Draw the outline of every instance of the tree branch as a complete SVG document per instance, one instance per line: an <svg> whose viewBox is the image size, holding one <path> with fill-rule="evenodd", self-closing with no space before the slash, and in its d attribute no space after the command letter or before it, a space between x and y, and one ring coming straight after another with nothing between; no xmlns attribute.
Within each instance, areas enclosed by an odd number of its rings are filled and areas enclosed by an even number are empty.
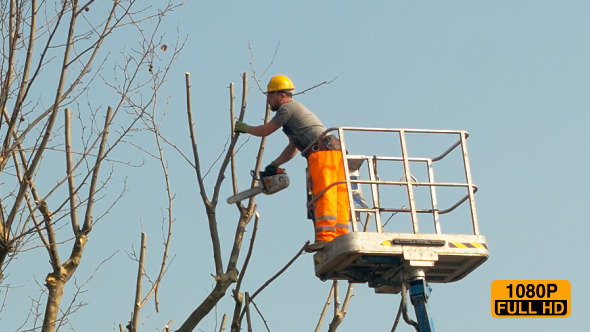
<svg viewBox="0 0 590 332"><path fill-rule="evenodd" d="M249 248L237 281L236 286L233 292L235 301L234 313L232 321L232 330L235 330L240 324L239 318L242 306L242 297L240 292L241 286L252 254L257 232L259 220L259 215L257 211L255 214L255 221L252 235Z"/></svg>
<svg viewBox="0 0 590 332"><path fill-rule="evenodd" d="M334 298L335 296L334 311L334 316L332 321L329 325L328 332L335 332L344 319L346 315L349 303L352 297L353 284L349 283L347 291L344 302L340 309L340 303L338 297L337 285L337 281L335 281L335 291Z"/></svg>
<svg viewBox="0 0 590 332"><path fill-rule="evenodd" d="M75 24L76 20L76 15L73 14L70 21L70 27L68 33L67 41L62 63L62 67L55 99L43 138L32 161L24 175L24 180L21 184L15 202L6 222L6 229L10 229L15 217L24 197L24 193L27 188L27 182L34 177L33 175L43 154L51 135L54 124L57 116L59 103L66 79L67 69L67 64L71 50ZM74 10L78 2L73 2L73 8ZM7 135L11 135L10 131ZM9 234L5 234L6 238Z"/></svg>
<svg viewBox="0 0 590 332"><path fill-rule="evenodd" d="M66 108L64 113L65 117L65 135L66 171L68 182L69 195L70 207L70 215L73 232L76 235L79 231L79 222L78 222L76 205L77 201L77 197L72 166L73 162L72 159L71 146L72 148L71 139L71 125L70 120L71 116L69 108Z"/></svg>
<svg viewBox="0 0 590 332"><path fill-rule="evenodd" d="M207 197L204 183L201 172L200 162L194 127L192 112L190 86L190 73L185 73L186 82L187 104L188 123L194 159L195 169L202 199L206 209L208 217L210 234L212 241L216 275L219 276L223 273L223 265L221 257L221 250L215 217L215 204L209 201Z"/></svg>
<svg viewBox="0 0 590 332"><path fill-rule="evenodd" d="M95 164L93 170L92 179L90 185L88 197L88 202L85 215L83 228L81 230L84 234L88 234L92 228L92 210L94 203L95 190L101 163L105 156L105 152L107 139L109 132L112 114L112 108L108 106L103 129L102 134L102 138L98 153Z"/></svg>
<svg viewBox="0 0 590 332"><path fill-rule="evenodd" d="M323 308L318 322L316 326L315 332L319 332L324 320L325 316L326 313L331 303L331 300L334 294L335 289L334 284L337 281L334 281L330 289L330 291Z"/></svg>
<svg viewBox="0 0 590 332"><path fill-rule="evenodd" d="M142 306L141 302L142 284L143 277L144 273L145 255L146 249L146 233L142 232L141 237L141 245L137 276L136 289L135 295L134 308L132 316L130 332L134 332L138 331L139 317Z"/></svg>

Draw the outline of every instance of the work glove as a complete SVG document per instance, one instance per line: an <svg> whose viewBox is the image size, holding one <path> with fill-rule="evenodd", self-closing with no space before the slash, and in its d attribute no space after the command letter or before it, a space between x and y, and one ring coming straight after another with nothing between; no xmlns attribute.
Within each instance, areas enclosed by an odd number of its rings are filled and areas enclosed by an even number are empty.
<svg viewBox="0 0 590 332"><path fill-rule="evenodd" d="M249 125L241 121L237 120L235 123L234 130L236 132L242 133L246 133L249 127Z"/></svg>
<svg viewBox="0 0 590 332"><path fill-rule="evenodd" d="M273 161L272 163L266 166L264 171L262 174L263 177L275 175L277 174L277 172L279 164Z"/></svg>

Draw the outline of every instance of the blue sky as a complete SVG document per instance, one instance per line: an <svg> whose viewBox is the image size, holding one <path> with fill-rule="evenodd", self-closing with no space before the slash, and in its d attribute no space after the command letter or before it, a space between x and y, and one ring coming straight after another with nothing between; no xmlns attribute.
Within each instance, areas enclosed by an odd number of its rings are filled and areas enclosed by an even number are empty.
<svg viewBox="0 0 590 332"><path fill-rule="evenodd" d="M354 126L467 130L471 135L468 141L473 178L479 189L476 198L481 233L488 238L490 260L458 283L434 284L429 305L437 331L533 331L579 330L586 326L583 315L589 293L585 283L590 270L585 252L586 234L590 233L585 205L589 197L588 144L590 69L590 3L583 1L530 1L302 1L285 3L266 1L190 1L168 18L170 40L177 30L188 40L161 93L170 96L163 132L188 155L190 151L185 115L184 72L191 72L193 108L203 163L210 166L222 150L228 136L228 83L234 82L240 91L240 73L248 72L251 88L245 121L250 124L262 123L265 99L253 84L251 62L258 76L273 61L261 84L276 73L290 76L299 90L334 79L331 83L297 97L320 117L327 126ZM160 247L161 208L166 208L157 164L147 160L144 166L129 172L129 192L121 204L96 228L86 249L87 265L78 272L81 280L93 273L95 264L116 253L96 274L84 296L89 305L72 322L77 331L86 331L89 321L96 331L111 331L119 323L127 323L132 305L136 267L125 253L138 246L141 229L149 233L148 255L152 252L150 272L156 273ZM173 190L178 194L174 206L173 262L160 291L160 313L155 314L150 306L143 310L144 331L159 329L172 318L177 327L211 290L214 270L205 215L198 194L194 173L172 149L168 151ZM261 218L255 252L243 290L252 291L284 265L313 234L304 209L304 159L298 157L286 165L292 185L280 194L257 199ZM314 278L312 255L304 255L277 281L258 297L257 303L273 331L312 331L331 285ZM572 287L572 313L568 319L496 319L490 314L490 285L494 280L570 280ZM397 310L399 295L378 295L364 285L357 285L347 317L338 331L390 331ZM237 219L236 208L220 203L218 210L224 257L228 257ZM240 187L247 187L258 141L251 137L239 154ZM231 314L233 304L228 296L199 329L212 332L223 313ZM263 163L271 162L287 143L280 131L270 136ZM42 281L49 265L40 267L35 277ZM36 286L33 278L22 281L23 289ZM231 184L225 181L222 199L230 195ZM255 330L265 330L256 317ZM413 331L410 326L401 326L397 331Z"/></svg>

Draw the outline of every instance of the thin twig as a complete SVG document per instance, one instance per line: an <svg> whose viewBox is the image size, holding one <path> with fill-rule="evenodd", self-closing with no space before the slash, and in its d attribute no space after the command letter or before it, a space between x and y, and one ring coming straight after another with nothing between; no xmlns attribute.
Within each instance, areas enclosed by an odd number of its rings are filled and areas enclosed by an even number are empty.
<svg viewBox="0 0 590 332"><path fill-rule="evenodd" d="M315 332L319 332L328 309L331 303L331 300L333 296L334 292L334 282L330 288L330 291L320 315L320 317L316 326Z"/></svg>
<svg viewBox="0 0 590 332"><path fill-rule="evenodd" d="M265 92L266 90L262 88L262 87L258 78L256 74L256 71L254 65L254 52L250 43L248 43L248 47L250 52L250 65L252 73L252 76L260 92ZM265 76L267 72L272 66L277 55L280 46L280 42L278 42L276 46L273 54L269 63L265 69L263 71L260 77L261 78Z"/></svg>
<svg viewBox="0 0 590 332"><path fill-rule="evenodd" d="M309 246L309 241L307 241L301 248L293 258L281 269L272 277L267 281L257 290L254 293L251 297L251 299L253 299L263 290L271 283L275 280L283 273L301 256L304 251L304 249L308 244Z"/></svg>
<svg viewBox="0 0 590 332"><path fill-rule="evenodd" d="M329 84L330 84L338 78L336 77L329 81L326 81L316 84L313 86L304 90L293 94L293 95L297 95L304 94L309 91L318 87L322 85Z"/></svg>
<svg viewBox="0 0 590 332"><path fill-rule="evenodd" d="M225 327L227 320L227 314L224 314L222 320L219 332L223 332L225 331Z"/></svg>
<svg viewBox="0 0 590 332"><path fill-rule="evenodd" d="M268 332L270 332L270 328L269 328L267 320L265 319L260 310L256 304L255 302L250 299L249 298L249 303L251 303L254 307L261 318Z"/></svg>

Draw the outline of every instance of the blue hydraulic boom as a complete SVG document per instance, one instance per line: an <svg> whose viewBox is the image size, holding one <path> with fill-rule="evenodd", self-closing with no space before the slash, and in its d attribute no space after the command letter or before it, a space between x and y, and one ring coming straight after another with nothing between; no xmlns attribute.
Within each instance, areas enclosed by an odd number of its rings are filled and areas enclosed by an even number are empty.
<svg viewBox="0 0 590 332"><path fill-rule="evenodd" d="M409 291L412 305L413 304L418 322L418 332L433 332L435 331L432 319L429 315L427 302L431 292L431 288L426 281L422 270L418 270L416 275L409 283Z"/></svg>

